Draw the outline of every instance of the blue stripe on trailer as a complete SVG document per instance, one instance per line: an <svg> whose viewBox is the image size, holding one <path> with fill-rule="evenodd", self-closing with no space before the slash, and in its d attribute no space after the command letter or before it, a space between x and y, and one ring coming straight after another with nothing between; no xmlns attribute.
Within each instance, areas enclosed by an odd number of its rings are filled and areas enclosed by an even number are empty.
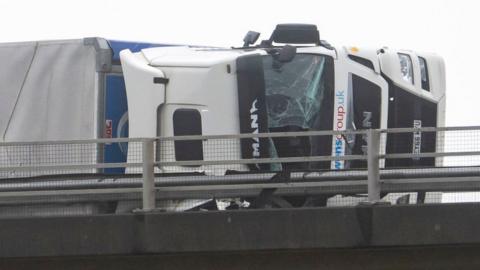
<svg viewBox="0 0 480 270"><path fill-rule="evenodd" d="M171 44L158 44L154 43L138 42L124 41L112 40L108 40L108 42L112 50L112 62L116 63L120 63L119 52L125 49L129 49L133 52L137 52L143 49L147 48L158 47L173 46L177 46L179 45Z"/></svg>
<svg viewBox="0 0 480 270"><path fill-rule="evenodd" d="M105 138L117 138L128 137L128 126L127 101L123 76L119 74L110 74L106 76L105 123ZM111 143L104 146L104 163L122 163L127 161L128 147L128 143ZM124 173L126 168L106 168L103 172L111 174Z"/></svg>

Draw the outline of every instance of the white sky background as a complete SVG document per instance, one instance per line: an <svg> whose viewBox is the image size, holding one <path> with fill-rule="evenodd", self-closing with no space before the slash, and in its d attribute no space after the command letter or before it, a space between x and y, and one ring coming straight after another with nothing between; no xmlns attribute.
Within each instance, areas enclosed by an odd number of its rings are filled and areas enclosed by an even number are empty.
<svg viewBox="0 0 480 270"><path fill-rule="evenodd" d="M262 33L261 39L267 39L277 23L313 23L319 27L321 38L327 40L333 45L346 45L365 46L378 48L384 46L396 48L436 52L445 58L447 72L447 126L480 125L480 82L480 2L471 0L437 1L406 0L398 1L375 0L311 1L305 0L283 1L253 1L249 0L231 1L212 0L192 1L181 0L161 1L137 0L133 1L115 0L31 0L0 0L0 42L51 39L78 38L93 36L126 40L220 46L241 45L244 34L249 30L255 30Z"/></svg>

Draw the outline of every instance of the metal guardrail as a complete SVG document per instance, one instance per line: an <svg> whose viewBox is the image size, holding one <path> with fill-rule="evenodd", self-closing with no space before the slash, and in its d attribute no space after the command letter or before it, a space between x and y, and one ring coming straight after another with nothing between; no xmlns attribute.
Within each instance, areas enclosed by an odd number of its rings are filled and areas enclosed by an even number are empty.
<svg viewBox="0 0 480 270"><path fill-rule="evenodd" d="M444 149L450 142L443 137L439 138L441 133L452 132L480 132L480 126L468 127L418 128L408 128L377 130L288 132L257 134L163 137L159 138L111 139L34 142L12 142L0 143L0 174L5 173L0 181L0 201L31 196L62 196L65 201L70 196L84 195L141 193L143 211L150 211L156 208L157 199L188 198L217 198L229 196L253 196L263 189L278 189L278 194L319 194L328 190L332 195L336 192L355 193L368 193L368 201L372 203L380 201L382 192L480 190L479 171L471 167L467 167L457 170L445 168L415 168L395 170L382 168L386 159L405 159L438 158L458 156L480 156L480 149L472 148L468 151L439 151L423 153L385 153L386 134L415 133L436 133L437 149ZM333 136L340 135L344 137L359 135L365 136L367 153L338 156L295 156L251 159L233 158L224 158L220 155L202 160L176 161L171 156L165 160L159 158L155 149L162 148L170 155L174 154L172 142L202 140L204 145L208 142L223 141L217 150L222 153L226 151L223 146L232 147L232 142L252 138L270 138ZM230 176L186 176L183 170L179 170L180 176L158 175L158 169L166 167L183 168L190 173L195 170L190 166L199 166L204 169L209 166L227 168L232 165L262 164L309 163L335 160L345 161L360 160L366 161L367 167L348 171L323 171L316 176L304 176L313 172L291 173L288 181L278 182L270 181L278 172L272 172ZM114 163L98 163L95 156L106 144L134 143L139 153L133 161ZM95 178L99 170L111 168L136 169L142 178L129 176L129 182L92 180L92 185L88 186L88 179ZM30 154L28 148L40 147L40 157L43 150L54 158L53 162L32 161L28 164L19 163L9 157L9 153L16 156L15 150L18 146L26 157ZM64 147L65 153L75 155L75 151L68 150L79 145L95 145L87 150L92 152L87 161L77 162L57 162L57 155L65 154L56 147ZM63 179L70 179L74 171L91 170L80 177L83 180L72 184L72 180L62 188L58 178L48 174L39 179L43 172L49 170L61 172ZM37 174L10 178L11 171L18 173L23 172ZM26 188L15 182L17 178L31 180ZM443 169L443 176L428 177ZM389 174L406 174L406 177L390 177ZM42 189L34 186L40 182L46 183ZM480 146L480 140L471 142L476 146ZM128 175L124 177L111 177L117 179L127 179ZM54 152L50 153L49 147L53 147ZM2 157L2 149L7 149ZM170 144L167 148L163 143Z"/></svg>

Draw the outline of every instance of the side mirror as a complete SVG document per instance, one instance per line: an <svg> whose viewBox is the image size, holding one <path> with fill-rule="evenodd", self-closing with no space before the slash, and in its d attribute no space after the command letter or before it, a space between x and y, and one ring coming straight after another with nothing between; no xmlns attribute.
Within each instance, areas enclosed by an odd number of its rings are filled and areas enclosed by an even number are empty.
<svg viewBox="0 0 480 270"><path fill-rule="evenodd" d="M257 41L261 33L253 31L248 31L243 40L244 42L243 48L244 47L248 47L253 44Z"/></svg>
<svg viewBox="0 0 480 270"><path fill-rule="evenodd" d="M285 45L278 53L277 59L279 62L284 63L292 61L296 54L296 47L288 45Z"/></svg>

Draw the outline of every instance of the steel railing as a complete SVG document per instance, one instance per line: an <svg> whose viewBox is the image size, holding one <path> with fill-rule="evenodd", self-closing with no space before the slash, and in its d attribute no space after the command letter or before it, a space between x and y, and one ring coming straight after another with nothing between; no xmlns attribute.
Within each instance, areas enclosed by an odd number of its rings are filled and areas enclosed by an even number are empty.
<svg viewBox="0 0 480 270"><path fill-rule="evenodd" d="M287 132L274 133L200 136L161 137L157 138L80 140L35 142L8 142L0 143L0 151L4 148L4 153L0 152L0 170L4 183L8 182L10 186L0 184L0 201L18 197L63 195L67 196L87 194L141 193L143 211L155 210L157 200L162 199L198 197L251 196L266 188L276 188L280 194L313 194L327 192L367 193L369 202L373 203L381 200L381 192L388 192L480 190L479 171L476 164L465 164L465 168L455 169L444 165L440 168L428 168L414 167L402 169L384 169L384 161L388 159L406 159L439 158L465 156L480 156L480 136L475 135L468 143L474 146L465 150L460 147L455 148L457 142L444 135L449 132L454 132L457 137L467 132L480 132L480 126L473 127L407 128L376 130ZM176 161L172 155L165 160L159 159L158 148L174 155L172 143L199 140L203 142L228 141L218 144L218 149L204 149L204 151L222 152L224 146L233 147L231 142L252 138L313 137L342 135L345 140L349 136L361 135L366 137L366 153L331 156L302 156L243 159L238 155L231 158L224 158L220 155L213 159L181 161ZM317 174L313 172L292 172L288 181L276 182L270 181L278 172L251 173L248 177L240 175L230 176L191 176L184 174L180 176L158 175L160 169L165 167L184 168L188 171L192 171L192 166L199 166L205 168L212 166L227 168L232 165L264 164L308 163L337 160L348 161L359 160L366 161L366 167L348 171L323 171ZM69 151L69 146L88 145L95 145L87 149L95 156L97 151L101 151L106 144L136 143L138 155L133 161L113 163L99 162L94 157L87 162L42 162L18 163L11 156L16 156L15 148L21 149L20 160L36 147L54 157L65 154L56 147L65 146L67 154L75 155L75 151ZM386 153L387 134L436 133L436 152L406 153ZM96 180L88 181L98 175L102 175L101 170L110 168L136 169L137 176L128 173L122 179L130 178L129 182L105 182L101 184ZM62 190L62 178L52 176L59 173L65 180L76 174L69 171L90 170L81 176L82 182L69 183ZM27 187L15 183L17 178L25 182L25 179L37 179ZM443 151L446 147L454 148L456 151ZM21 172L35 173L32 175L22 176ZM48 184L39 189L39 182ZM50 146L54 148L54 152L48 152ZM41 173L52 169L54 173ZM20 177L14 176L18 172ZM184 173L183 169L178 173Z"/></svg>

